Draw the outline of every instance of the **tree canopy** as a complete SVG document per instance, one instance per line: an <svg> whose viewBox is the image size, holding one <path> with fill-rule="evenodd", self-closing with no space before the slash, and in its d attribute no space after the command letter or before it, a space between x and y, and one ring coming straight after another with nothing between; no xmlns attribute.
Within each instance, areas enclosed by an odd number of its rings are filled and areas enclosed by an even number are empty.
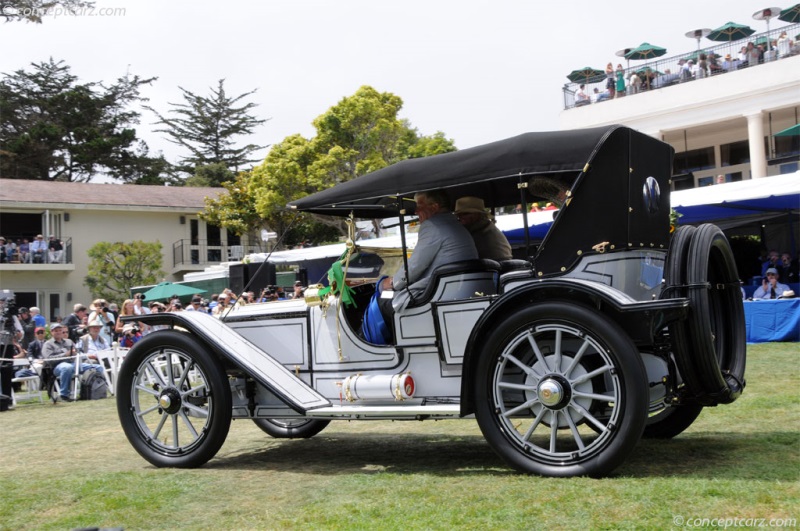
<svg viewBox="0 0 800 531"><path fill-rule="evenodd" d="M91 260L87 275L84 280L84 284L91 290L93 297L111 300L119 300L126 299L132 287L155 284L163 277L164 273L161 269L162 265L162 246L160 242L146 242L137 240L129 243L119 242L100 242L91 247L87 254Z"/></svg>
<svg viewBox="0 0 800 531"><path fill-rule="evenodd" d="M5 22L18 21L22 21L42 24L43 20L42 17L53 12L53 10L61 9L68 13L75 14L87 9L93 9L96 2L80 0L60 0L56 1L44 0L0 0L0 17L5 18Z"/></svg>
<svg viewBox="0 0 800 531"><path fill-rule="evenodd" d="M177 166L180 171L195 175L197 168L209 165L222 165L229 170L235 172L260 159L253 158L255 152L267 147L253 144L237 146L238 137L252 135L255 128L267 121L254 117L252 113L257 104L252 102L245 103L241 101L253 94L255 90L236 96L230 96L225 92L224 79L220 79L216 88L211 88L210 96L200 96L181 87L184 103L169 103L172 107L166 117L151 107L146 107L159 117L157 124L163 126L156 131L165 133L169 141L186 149L189 154L181 158ZM222 183L214 183L218 186Z"/></svg>
<svg viewBox="0 0 800 531"><path fill-rule="evenodd" d="M87 182L98 172L129 182L157 180L164 162L162 158L149 158L146 144L137 138L133 125L139 122L139 113L131 108L133 103L143 99L139 94L139 89L157 79L127 75L107 86L101 83L81 83L64 62L51 59L47 62L33 63L30 70L19 70L11 74L5 74L0 82L0 175L7 178Z"/></svg>
<svg viewBox="0 0 800 531"><path fill-rule="evenodd" d="M330 241L335 234L345 234L341 220L327 220L323 223L308 215L285 211L288 202L408 158L422 157L456 150L455 145L440 132L430 136L423 136L406 121L397 117L403 105L401 98L389 92L381 93L369 86L362 86L354 95L344 98L313 121L317 134L309 140L298 134L292 135L272 147L263 163L237 178L237 201L230 192L217 199L207 200L205 213L219 225L241 233L257 228L256 221L281 234L291 225L292 231L286 238L287 245L305 240L315 243ZM218 210L240 210L238 214L229 211L224 217ZM339 232L332 232L330 226L337 228ZM242 223L246 218L254 224Z"/></svg>

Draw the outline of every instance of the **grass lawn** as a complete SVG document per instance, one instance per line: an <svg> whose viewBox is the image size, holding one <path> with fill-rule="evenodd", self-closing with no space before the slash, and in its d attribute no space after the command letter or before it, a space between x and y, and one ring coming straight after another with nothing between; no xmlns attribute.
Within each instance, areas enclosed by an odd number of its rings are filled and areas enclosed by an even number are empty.
<svg viewBox="0 0 800 531"><path fill-rule="evenodd" d="M555 479L520 475L509 470L491 451L473 420L426 422L335 422L311 440L272 440L249 421L235 421L220 454L198 470L156 469L137 455L120 430L113 399L59 405L26 403L0 416L0 494L0 530L66 529L91 526L136 529L524 529L554 528L611 529L625 528L664 529L703 518L789 518L800 520L800 344L792 343L748 345L747 387L742 397L732 405L706 409L687 431L671 441L644 440L613 477L600 480L583 478Z"/></svg>

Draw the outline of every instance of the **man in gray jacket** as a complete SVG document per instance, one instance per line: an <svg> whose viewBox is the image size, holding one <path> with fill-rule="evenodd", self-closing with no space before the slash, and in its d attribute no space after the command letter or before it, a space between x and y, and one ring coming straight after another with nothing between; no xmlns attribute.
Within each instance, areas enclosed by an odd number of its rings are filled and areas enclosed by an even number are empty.
<svg viewBox="0 0 800 531"><path fill-rule="evenodd" d="M478 259L478 254L471 236L452 213L449 197L443 190L415 193L416 213L420 221L420 227L416 247L408 262L408 273L402 265L395 275L384 280L381 288L385 291L394 290L390 305L394 311L399 311L408 306L412 297L420 295L428 286L432 272L439 266L463 260ZM387 315L386 308L381 307L388 324L391 320L391 315Z"/></svg>

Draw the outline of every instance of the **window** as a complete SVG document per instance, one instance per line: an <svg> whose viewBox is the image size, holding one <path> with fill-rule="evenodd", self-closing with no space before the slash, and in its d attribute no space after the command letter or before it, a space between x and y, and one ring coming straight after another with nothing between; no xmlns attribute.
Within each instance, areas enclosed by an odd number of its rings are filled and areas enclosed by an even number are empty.
<svg viewBox="0 0 800 531"><path fill-rule="evenodd" d="M775 147L775 158L779 158L788 157L794 155L800 155L800 136L792 136L790 137L774 137Z"/></svg>
<svg viewBox="0 0 800 531"><path fill-rule="evenodd" d="M744 140L728 144L720 145L721 166L729 166L748 163L750 162L749 145L748 140Z"/></svg>
<svg viewBox="0 0 800 531"><path fill-rule="evenodd" d="M715 168L716 164L713 147L707 147L675 154L675 161L673 171L674 174L682 174Z"/></svg>

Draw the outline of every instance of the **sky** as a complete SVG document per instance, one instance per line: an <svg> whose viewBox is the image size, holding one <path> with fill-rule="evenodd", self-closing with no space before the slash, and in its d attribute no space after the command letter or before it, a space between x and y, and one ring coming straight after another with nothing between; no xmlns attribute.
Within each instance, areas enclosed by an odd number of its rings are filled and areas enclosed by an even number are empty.
<svg viewBox="0 0 800 531"><path fill-rule="evenodd" d="M165 114L171 102L182 102L179 86L202 96L223 77L229 96L257 90L248 100L258 104L255 114L268 120L248 142L270 146L297 132L308 138L314 135L313 119L364 84L400 96L405 103L400 115L425 135L441 131L461 149L532 131L558 130L563 104L562 88L570 71L587 66L602 69L609 62L625 64L614 52L648 42L668 49L667 57L696 49L697 43L684 35L689 30L718 27L730 21L749 25L759 32L766 30L766 22L752 19L753 13L769 6L753 0L619 0L615 1L473 0L231 0L226 2L202 0L97 0L93 14L46 16L42 24L15 22L0 24L0 73L6 74L52 58L66 62L82 82L113 81L127 73L159 79L141 92L151 106ZM183 152L154 130L155 116L145 111L136 130L154 155L160 151L173 163ZM786 24L773 18L770 29Z"/></svg>

